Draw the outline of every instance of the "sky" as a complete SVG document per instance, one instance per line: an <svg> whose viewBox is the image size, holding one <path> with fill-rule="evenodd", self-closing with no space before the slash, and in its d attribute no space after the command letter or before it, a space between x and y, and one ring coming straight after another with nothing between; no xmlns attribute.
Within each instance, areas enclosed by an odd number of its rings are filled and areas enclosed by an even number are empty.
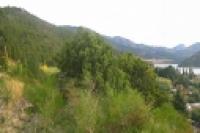
<svg viewBox="0 0 200 133"><path fill-rule="evenodd" d="M23 8L35 15L51 23L58 25L67 25L82 26L90 28L101 34L112 36L122 36L127 38L137 43L142 43L151 45L158 46L172 47L178 44L182 44L189 45L195 42L200 42L200 0L0 0L0 6L15 6Z"/></svg>

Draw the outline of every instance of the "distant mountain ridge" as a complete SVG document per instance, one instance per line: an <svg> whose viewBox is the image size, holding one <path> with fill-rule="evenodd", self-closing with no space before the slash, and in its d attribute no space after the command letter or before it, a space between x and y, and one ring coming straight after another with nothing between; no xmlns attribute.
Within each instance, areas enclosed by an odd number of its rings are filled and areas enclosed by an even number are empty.
<svg viewBox="0 0 200 133"><path fill-rule="evenodd" d="M177 50L185 50L187 48L184 44L180 44L176 46L172 49Z"/></svg>
<svg viewBox="0 0 200 133"><path fill-rule="evenodd" d="M200 67L200 51L198 52L192 56L186 59L182 62L181 61L180 66L191 67Z"/></svg>
<svg viewBox="0 0 200 133"><path fill-rule="evenodd" d="M119 36L111 37L106 36L106 40L109 41L112 46L118 50L124 52L132 52L141 57L149 59L170 59L177 63L179 63L185 59L191 56L197 52L200 51L200 43L198 43L198 42L188 47L182 44L178 45L173 48L160 47L156 47L143 44L138 44L130 40Z"/></svg>

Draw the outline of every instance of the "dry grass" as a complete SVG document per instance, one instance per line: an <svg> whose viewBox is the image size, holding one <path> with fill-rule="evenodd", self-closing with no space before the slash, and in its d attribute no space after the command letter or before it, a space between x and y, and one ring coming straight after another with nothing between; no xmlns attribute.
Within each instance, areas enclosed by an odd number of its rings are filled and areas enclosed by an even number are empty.
<svg viewBox="0 0 200 133"><path fill-rule="evenodd" d="M8 89L8 92L9 90L11 96L11 100L15 102L21 99L23 95L24 85L24 83L18 80L12 79L7 79L5 83L6 83L5 86L6 84L6 89Z"/></svg>
<svg viewBox="0 0 200 133"><path fill-rule="evenodd" d="M24 85L24 83L18 80L12 78L6 74L1 74L0 80L1 79L4 83L4 85L0 87L2 87L9 91L9 97L8 102L6 102L2 101L0 105L0 118L4 121L0 122L0 133L2 132L5 133L16 133L21 131L24 124L29 118L25 111L26 108L30 107L31 103L30 105L23 97Z"/></svg>

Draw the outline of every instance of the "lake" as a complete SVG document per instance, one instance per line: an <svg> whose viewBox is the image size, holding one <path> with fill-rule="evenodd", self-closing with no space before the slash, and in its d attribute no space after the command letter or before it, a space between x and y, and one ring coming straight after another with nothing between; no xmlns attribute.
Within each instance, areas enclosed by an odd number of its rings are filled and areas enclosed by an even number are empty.
<svg viewBox="0 0 200 133"><path fill-rule="evenodd" d="M159 68L167 68L165 67L171 66L178 70L181 74L182 73L184 72L182 71L189 72L189 69L193 69L191 70L193 71L195 75L200 75L200 67L178 67L178 64L154 64L154 67Z"/></svg>

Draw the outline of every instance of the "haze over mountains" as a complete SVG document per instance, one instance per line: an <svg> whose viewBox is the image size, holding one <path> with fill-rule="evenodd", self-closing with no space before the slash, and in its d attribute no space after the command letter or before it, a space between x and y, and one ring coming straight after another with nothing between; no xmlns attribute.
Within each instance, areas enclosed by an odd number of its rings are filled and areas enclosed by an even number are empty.
<svg viewBox="0 0 200 133"><path fill-rule="evenodd" d="M56 53L61 46L68 40L72 37L74 32L76 32L77 27L71 26L58 26L51 24L32 15L26 11L22 9L10 7L0 8L0 33L1 43L7 46L8 54L13 58L18 59L25 60L24 57L33 59L33 57L40 56L42 61L45 59L50 58L50 53ZM200 43L196 43L186 48L183 44L178 45L173 48L161 47L157 47L151 46L144 44L138 44L126 38L119 36L113 36L115 37L101 35L108 43L121 52L130 52L143 58L148 59L168 59L175 63L180 63L184 60L192 56L193 60L195 58L195 62L198 62L199 58L196 58L194 54L200 51ZM22 49L24 51L24 55L19 54ZM184 61L182 64L187 66L187 61ZM190 66L193 65L197 65L190 62Z"/></svg>
<svg viewBox="0 0 200 133"><path fill-rule="evenodd" d="M161 47L156 47L143 44L137 44L133 42L128 39L121 37L118 36L114 37L106 37L111 43L115 48L121 51L132 52L139 56L140 56L147 59L169 59L176 63L180 63L181 62L185 59L191 56L197 52L200 51L200 43L196 43L188 47L184 46L183 44L177 45L177 46L173 48Z"/></svg>
<svg viewBox="0 0 200 133"><path fill-rule="evenodd" d="M195 67L194 66L196 67L200 67L200 51L196 53L190 57L186 59L182 62L181 63L180 65L183 66Z"/></svg>

